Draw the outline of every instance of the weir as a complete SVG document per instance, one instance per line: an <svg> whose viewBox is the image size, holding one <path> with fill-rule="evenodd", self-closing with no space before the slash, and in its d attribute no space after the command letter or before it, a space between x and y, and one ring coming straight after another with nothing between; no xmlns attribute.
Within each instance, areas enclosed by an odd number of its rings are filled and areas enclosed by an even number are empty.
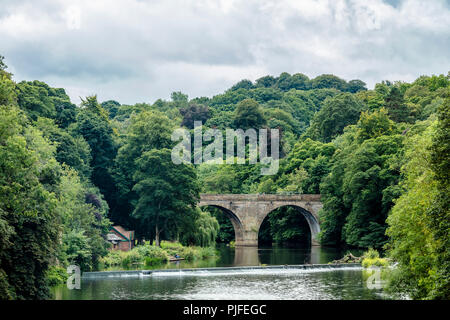
<svg viewBox="0 0 450 320"><path fill-rule="evenodd" d="M184 275L191 276L224 275L241 274L266 274L293 273L305 271L312 272L316 272L338 270L357 270L362 269L361 264L357 263L350 263L348 264L316 264L294 265L282 265L260 266L226 267L202 268L170 269L141 270L123 271L111 271L89 272L84 272L81 277L84 279L110 278L123 277L163 276L180 276Z"/></svg>
<svg viewBox="0 0 450 320"><path fill-rule="evenodd" d="M212 206L221 209L230 219L234 228L235 234L235 246L258 246L258 233L263 221L269 213L283 206L288 206L300 208L302 213L307 221L311 232L311 246L318 246L319 244L317 237L320 230L320 222L318 213L322 206L320 194L299 194L287 195L265 194L201 194L200 199L199 206Z"/></svg>

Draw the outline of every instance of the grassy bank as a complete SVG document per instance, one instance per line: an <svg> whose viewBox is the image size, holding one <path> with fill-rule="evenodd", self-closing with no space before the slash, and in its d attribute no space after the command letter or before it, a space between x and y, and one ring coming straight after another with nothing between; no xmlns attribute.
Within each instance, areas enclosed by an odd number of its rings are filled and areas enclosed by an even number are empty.
<svg viewBox="0 0 450 320"><path fill-rule="evenodd" d="M129 268L145 266L156 266L165 264L169 262L170 257L174 257L176 254L187 261L191 261L212 258L217 256L216 248L210 247L184 246L177 242L161 241L161 247L159 247L148 244L138 246L127 252L119 251L111 251L104 257L100 259L101 270L112 267L121 267L129 269Z"/></svg>

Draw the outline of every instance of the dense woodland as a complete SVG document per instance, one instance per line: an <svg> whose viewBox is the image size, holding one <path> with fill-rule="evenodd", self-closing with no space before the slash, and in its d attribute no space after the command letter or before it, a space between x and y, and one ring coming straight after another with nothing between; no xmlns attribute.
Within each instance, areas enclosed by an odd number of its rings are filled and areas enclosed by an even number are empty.
<svg viewBox="0 0 450 320"><path fill-rule="evenodd" d="M324 206L320 213L321 225L320 241L324 245L383 249L390 258L398 263L389 285L418 299L450 298L449 235L450 75L421 76L412 83L383 81L369 91L362 80L346 81L336 76L327 74L311 79L301 73L262 77L255 81L243 80L217 96L190 98L182 92L173 92L170 101L160 99L152 103L125 105L113 100L101 102L94 96L86 97L79 106L72 103L63 88L53 88L39 80L16 82L0 56L0 297L4 299L44 299L49 297L47 275L52 266L80 265L83 271L96 269L100 258L107 253L108 245L104 237L113 223L135 231L139 240L177 240L186 245L210 246L217 242L228 242L234 239L234 230L225 215L216 209L196 207L200 193L321 193ZM227 128L279 128L281 132L281 152L280 169L275 176L260 175L260 164L223 165L176 165L171 161L172 131L181 126L193 130L194 121L201 120L205 127L223 130ZM268 216L260 233L261 242L293 242L307 239L308 228L301 213L292 208L281 208Z"/></svg>

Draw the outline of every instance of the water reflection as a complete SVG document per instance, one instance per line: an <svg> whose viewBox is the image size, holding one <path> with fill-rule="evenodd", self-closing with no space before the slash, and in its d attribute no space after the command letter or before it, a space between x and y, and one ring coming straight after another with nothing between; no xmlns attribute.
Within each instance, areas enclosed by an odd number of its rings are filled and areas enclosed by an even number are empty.
<svg viewBox="0 0 450 320"><path fill-rule="evenodd" d="M325 264L336 259L340 258L345 254L347 250L334 248L314 246L306 248L298 247L290 248L279 246L273 246L269 247L236 247L233 253L231 249L221 248L222 255L229 255L234 254L233 266L247 266L270 265L283 265L306 264ZM362 254L362 250L350 250L354 255L358 255ZM220 261L224 262L223 257Z"/></svg>
<svg viewBox="0 0 450 320"><path fill-rule="evenodd" d="M383 299L388 298L381 289L370 290L366 285L362 275L362 270L319 269L303 270L288 272L280 268L279 273L274 269L267 273L263 271L250 273L223 273L219 275L200 271L195 274L186 274L181 271L168 273L162 276L150 276L144 277L83 279L81 285L81 290L69 290L64 286L54 288L55 299L85 299L89 300L96 299L154 299L158 300L167 299L185 299L189 300L204 299L234 299L238 300L279 299L287 300L308 299Z"/></svg>
<svg viewBox="0 0 450 320"><path fill-rule="evenodd" d="M158 269L167 268L178 268L180 272L170 273L170 276L153 276L147 277L82 279L81 290L68 290L64 285L53 289L56 299L241 299L377 299L388 298L382 295L382 290L369 290L365 284L361 270L328 270L321 269L295 272L291 273L276 273L236 274L232 273L220 276L199 271L197 276L187 275L181 269L186 268L222 267L241 266L311 264L325 264L344 255L347 250L323 247L302 248L270 247L242 247L232 248L225 246L218 246L219 255L217 259L202 260L192 262L182 261L157 267ZM360 251L352 250L353 255L361 255Z"/></svg>
<svg viewBox="0 0 450 320"><path fill-rule="evenodd" d="M233 248L223 245L217 245L218 257L204 260L171 262L163 265L152 266L140 265L139 269L172 269L195 268L223 267L244 266L279 265L316 264L325 264L336 259L340 259L348 250L342 249L316 246L304 248L305 247L285 247L281 246L259 247L239 247ZM362 254L362 250L351 250L352 255L358 256ZM124 270L120 267L113 267L106 270ZM138 268L133 265L133 269Z"/></svg>
<svg viewBox="0 0 450 320"><path fill-rule="evenodd" d="M234 266L258 266L260 265L260 261L258 253L258 248L256 247L237 247L235 248L234 257Z"/></svg>

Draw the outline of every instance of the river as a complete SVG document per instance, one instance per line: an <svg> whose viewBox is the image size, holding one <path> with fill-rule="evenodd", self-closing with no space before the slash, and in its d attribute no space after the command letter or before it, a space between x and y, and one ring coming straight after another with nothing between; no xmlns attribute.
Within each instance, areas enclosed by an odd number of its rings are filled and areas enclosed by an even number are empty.
<svg viewBox="0 0 450 320"><path fill-rule="evenodd" d="M329 268L315 268L303 270L282 268L286 265L309 264L325 264L335 259L342 257L346 251L333 248L315 247L309 249L276 247L260 248L231 248L223 246L218 246L220 254L219 259L212 259L204 261L171 263L157 269L172 268L180 269L180 272L154 272L151 276L131 277L120 277L89 279L81 279L81 289L68 290L64 285L52 289L55 299L71 300L86 299L92 300L101 299L187 299L191 300L200 299L237 299L241 300L252 299L287 299L291 300L300 299L360 299L369 300L390 298L384 294L382 289L369 289L361 267L346 267L337 269ZM280 268L262 269L235 269L228 271L205 271L183 272L184 268L238 267L243 266L266 266L279 264ZM362 252L356 250L350 250L356 256Z"/></svg>

